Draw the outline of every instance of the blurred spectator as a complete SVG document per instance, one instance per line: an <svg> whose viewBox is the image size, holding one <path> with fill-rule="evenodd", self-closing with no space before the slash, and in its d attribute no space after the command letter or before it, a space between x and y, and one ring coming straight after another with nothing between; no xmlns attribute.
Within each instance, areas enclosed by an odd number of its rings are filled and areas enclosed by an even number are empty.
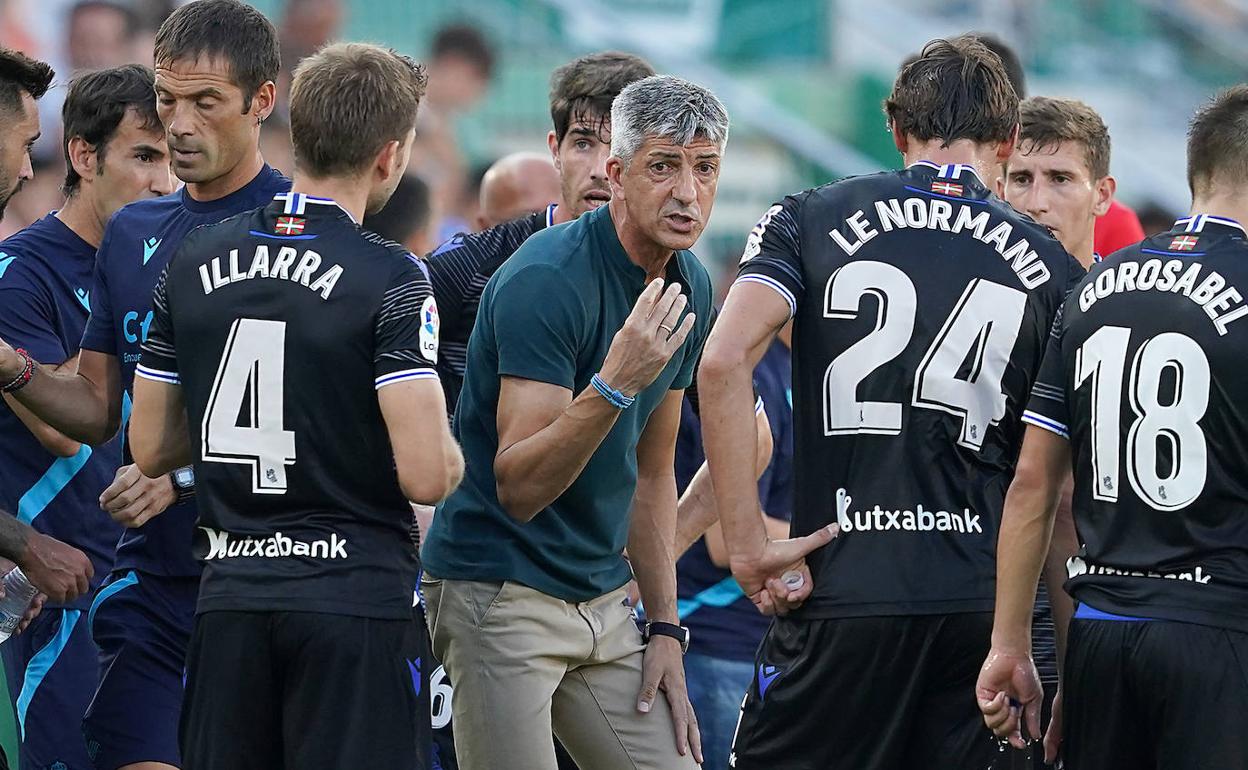
<svg viewBox="0 0 1248 770"><path fill-rule="evenodd" d="M1180 216L1149 200L1136 211L1145 237L1168 231L1173 225L1176 219Z"/></svg>
<svg viewBox="0 0 1248 770"><path fill-rule="evenodd" d="M1138 242L1144 238L1145 233L1134 210L1115 199L1107 213L1096 220L1094 234L1094 253L1106 257L1120 249ZM1169 229L1173 222L1166 224L1165 229Z"/></svg>
<svg viewBox="0 0 1248 770"><path fill-rule="evenodd" d="M415 255L428 254L438 243L433 239L431 226L432 212L429 188L422 180L408 173L400 182L394 193L383 209L374 214L366 216L363 223L364 227L404 246Z"/></svg>
<svg viewBox="0 0 1248 770"><path fill-rule="evenodd" d="M493 75L495 66L495 50L478 29L470 24L454 24L441 28L433 38L428 56L429 84L418 115L416 139L409 168L428 183L432 192L435 209L460 220L437 227L450 235L470 228L474 220L477 203L475 190L468 195L467 165L455 134L454 119L481 101Z"/></svg>
<svg viewBox="0 0 1248 770"><path fill-rule="evenodd" d="M462 178L461 183L457 186L458 194L447 201L440 200L437 196L438 189L435 184L429 183L433 197L433 206L437 214L434 221L434 233L439 244L458 234L476 231L480 206L480 196L483 179L493 162L487 162L473 167Z"/></svg>
<svg viewBox="0 0 1248 770"><path fill-rule="evenodd" d="M152 67L154 56L153 50L156 33L165 20L175 9L174 0L131 0L131 5L138 19L138 25L133 44L133 62Z"/></svg>
<svg viewBox="0 0 1248 770"><path fill-rule="evenodd" d="M110 0L80 0L70 8L66 31L66 50L71 70L75 74L85 70L109 68L133 62L136 53L135 43L139 30L139 16L130 5Z"/></svg>
<svg viewBox="0 0 1248 770"><path fill-rule="evenodd" d="M282 8L282 14L278 24L282 70L277 83L279 96L277 111L286 116L292 71L300 61L339 37L344 15L342 0L286 0Z"/></svg>
<svg viewBox="0 0 1248 770"><path fill-rule="evenodd" d="M501 158L486 171L482 180L479 198L479 210L476 219L476 230L480 231L543 209L559 200L561 195L560 177L549 154L519 152Z"/></svg>

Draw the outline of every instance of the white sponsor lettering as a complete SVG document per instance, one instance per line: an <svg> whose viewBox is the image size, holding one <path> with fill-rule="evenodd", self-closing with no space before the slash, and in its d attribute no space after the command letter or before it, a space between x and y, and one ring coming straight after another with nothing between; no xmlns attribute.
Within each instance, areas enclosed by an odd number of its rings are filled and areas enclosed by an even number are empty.
<svg viewBox="0 0 1248 770"><path fill-rule="evenodd" d="M272 558L296 556L324 559L347 559L346 540L333 532L329 538L306 542L288 537L279 531L268 537L235 537L230 533L207 527L200 527L209 539L209 550L205 560L241 557L253 557Z"/></svg>
<svg viewBox="0 0 1248 770"><path fill-rule="evenodd" d="M851 511L850 506L853 499L842 487L836 494L837 520L841 531L846 533L875 531L924 532L938 531L959 534L982 534L981 516L966 509L959 513L940 510L929 510L920 503L912 509L886 510L877 504L871 508Z"/></svg>
<svg viewBox="0 0 1248 770"><path fill-rule="evenodd" d="M1073 556L1067 562L1068 577L1075 578L1084 575L1103 575L1141 577L1153 579L1161 579L1178 580L1206 584L1211 583L1212 577L1203 566L1197 566L1193 569L1174 572L1164 572L1152 570L1130 570L1089 562L1081 556Z"/></svg>
<svg viewBox="0 0 1248 770"><path fill-rule="evenodd" d="M1208 316L1219 335L1226 335L1229 323L1248 314L1248 305L1244 305L1241 293L1234 286L1228 287L1225 279L1215 270L1201 276L1205 268L1201 263L1177 259L1149 259L1141 263L1127 262L1104 269L1091 281L1084 284L1079 294L1079 308L1085 312L1096 302L1116 293L1142 291L1155 291L1181 294L1200 306Z"/></svg>

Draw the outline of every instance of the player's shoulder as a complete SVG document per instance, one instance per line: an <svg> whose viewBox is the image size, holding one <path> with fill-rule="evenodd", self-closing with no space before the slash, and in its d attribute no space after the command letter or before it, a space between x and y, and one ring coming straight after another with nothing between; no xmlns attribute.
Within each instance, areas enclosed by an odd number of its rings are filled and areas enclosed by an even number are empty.
<svg viewBox="0 0 1248 770"><path fill-rule="evenodd" d="M138 225L149 226L154 223L160 222L185 211L183 193L182 189L167 195L137 200L123 206L112 215L106 225L106 231L111 230L125 229Z"/></svg>
<svg viewBox="0 0 1248 770"><path fill-rule="evenodd" d="M546 212L539 212L498 224L485 230L471 233L459 233L441 244L427 256L427 261L435 271L443 265L454 263L460 265L467 263L478 265L490 260L509 257L531 236L547 227Z"/></svg>
<svg viewBox="0 0 1248 770"><path fill-rule="evenodd" d="M500 280L506 280L511 276L530 269L541 271L575 271L579 265L589 262L597 264L597 260L576 260L576 256L590 247L592 212L572 221L544 228L532 234L520 244L512 255L496 274Z"/></svg>
<svg viewBox="0 0 1248 770"><path fill-rule="evenodd" d="M53 232L47 221L52 218L50 214L0 242L0 289L32 288L46 285L58 267L49 257L49 251L56 248L56 243L59 233Z"/></svg>
<svg viewBox="0 0 1248 770"><path fill-rule="evenodd" d="M362 245L358 253L362 259L378 263L390 271L379 270L378 274L386 274L404 283L415 281L425 285L429 284L429 269L425 261L415 255L406 247L373 231L363 228L355 231Z"/></svg>

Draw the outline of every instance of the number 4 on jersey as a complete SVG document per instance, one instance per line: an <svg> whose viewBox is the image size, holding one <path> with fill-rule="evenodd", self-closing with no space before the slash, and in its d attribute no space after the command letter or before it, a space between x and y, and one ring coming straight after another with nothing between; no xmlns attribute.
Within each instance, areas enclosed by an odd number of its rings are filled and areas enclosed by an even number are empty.
<svg viewBox="0 0 1248 770"><path fill-rule="evenodd" d="M204 461L252 465L253 471L253 492L260 494L284 494L287 489L286 465L295 463L295 433L283 428L284 400L284 360L285 322L243 318L234 322L224 350L205 413L202 426L202 457Z"/></svg>
<svg viewBox="0 0 1248 770"><path fill-rule="evenodd" d="M988 428L1005 416L1007 403L1000 386L1025 313L1027 296L1023 292L982 279L972 280L925 354L914 378L912 406L943 411L963 418L958 444L978 451L983 445ZM858 401L857 388L868 375L901 355L910 344L914 333L917 298L914 283L904 272L891 264L865 260L844 265L830 277L825 293L825 318L850 319L857 317L863 296L874 295L878 307L875 328L839 355L826 370L824 414L826 435L866 433L898 435L902 428L902 404L894 402ZM969 374L959 377L969 360Z"/></svg>

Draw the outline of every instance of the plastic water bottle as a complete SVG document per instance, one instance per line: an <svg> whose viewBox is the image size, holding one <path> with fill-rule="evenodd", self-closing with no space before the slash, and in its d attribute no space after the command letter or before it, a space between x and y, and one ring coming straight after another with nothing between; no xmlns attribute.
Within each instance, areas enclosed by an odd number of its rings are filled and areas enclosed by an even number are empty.
<svg viewBox="0 0 1248 770"><path fill-rule="evenodd" d="M0 584L3 588L3 596L0 596L0 643L6 641L16 630L37 592L36 588L27 578L20 568L15 566L0 579Z"/></svg>

